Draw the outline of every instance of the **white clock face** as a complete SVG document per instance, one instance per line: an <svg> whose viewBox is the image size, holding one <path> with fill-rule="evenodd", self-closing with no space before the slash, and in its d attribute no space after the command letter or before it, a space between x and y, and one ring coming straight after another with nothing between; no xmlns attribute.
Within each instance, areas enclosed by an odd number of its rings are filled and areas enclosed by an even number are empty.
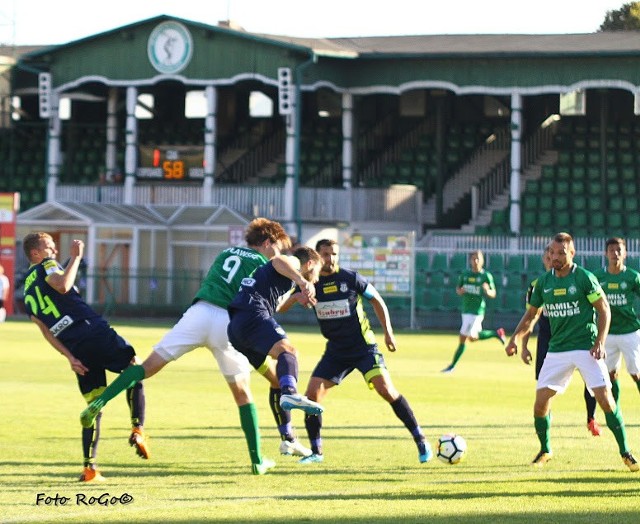
<svg viewBox="0 0 640 524"><path fill-rule="evenodd" d="M193 50L193 43L192 38L187 28L178 22L168 21L160 24L153 30L149 38L148 45L148 56L151 63L155 69L161 73L167 74L171 74L179 72L187 66L191 58Z"/></svg>

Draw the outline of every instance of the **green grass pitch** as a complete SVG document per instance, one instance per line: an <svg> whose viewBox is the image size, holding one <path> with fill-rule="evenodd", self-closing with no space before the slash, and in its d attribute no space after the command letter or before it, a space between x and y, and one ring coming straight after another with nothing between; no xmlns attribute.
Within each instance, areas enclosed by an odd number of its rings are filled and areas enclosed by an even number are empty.
<svg viewBox="0 0 640 524"><path fill-rule="evenodd" d="M469 450L464 463L452 467L436 461L419 465L414 443L389 406L374 392L368 390L358 372L330 392L324 404L324 463L302 466L294 458L278 456L279 439L267 402L267 382L254 373L252 387L259 412L264 454L277 461L276 470L262 477L252 476L236 407L210 353L202 348L173 363L147 383L147 431L151 438L151 461L140 460L128 445L128 414L123 396L109 403L103 417L98 463L108 482L98 485L77 483L82 458L78 416L84 405L66 360L45 343L34 324L14 321L0 325L0 523L15 522L257 522L369 523L374 522L522 522L605 523L636 522L640 513L640 473L633 474L623 466L612 434L605 428L602 436L594 439L586 430L581 379L576 375L568 392L554 400L552 434L554 460L541 470L528 465L539 448L532 421L534 386L533 370L516 358L507 358L496 339L471 344L454 374L442 374L458 342L456 333L397 332L398 351L394 355L383 350L395 384L407 398L433 447L441 433L458 432L467 440ZM290 337L300 351L300 386L302 390L324 346L316 328L288 327ZM621 403L632 448L640 453L640 395L627 374L621 379ZM170 325L120 322L114 324L144 358ZM128 503L78 505L78 496L103 501L126 494L133 499ZM292 412L299 436L307 443L301 412ZM66 505L55 505L55 496L70 498ZM596 417L604 424L602 411Z"/></svg>

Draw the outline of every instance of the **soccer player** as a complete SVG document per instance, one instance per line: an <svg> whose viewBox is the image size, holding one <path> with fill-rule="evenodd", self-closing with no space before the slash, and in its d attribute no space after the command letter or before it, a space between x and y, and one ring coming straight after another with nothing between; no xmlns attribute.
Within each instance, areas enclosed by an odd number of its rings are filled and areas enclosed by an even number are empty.
<svg viewBox="0 0 640 524"><path fill-rule="evenodd" d="M550 247L552 270L538 278L529 301L529 306L515 330L512 339L515 352L524 334L528 332L540 309L544 304L551 326L551 336L548 353L543 363L538 380L534 408L534 425L541 447L532 464L541 467L553 457L550 442L550 410L552 397L565 391L574 372L577 368L605 414L607 425L615 436L623 462L632 471L638 471L640 467L629 450L624 422L611 391L611 385L604 361L604 345L609 327L611 315L606 296L595 276L574 263L575 249L573 239L567 232L555 234Z"/></svg>
<svg viewBox="0 0 640 524"><path fill-rule="evenodd" d="M544 307L538 309L538 315L531 325L532 330L537 321L538 328L538 332L536 348L535 375L536 380L538 379L542 365L547 354L551 335L550 323ZM602 431L600 426L595 417L595 412L597 404L596 399L585 385L583 396L585 401L587 416L587 428L593 436L600 436ZM526 364L530 366L532 359L531 354L527 346L531 332L527 332L522 338L521 360ZM550 252L551 244L547 244L542 257L542 260L545 271L549 271L552 267ZM517 352L512 337L506 347L505 350L508 356L512 356ZM526 301L528 305L532 293L538 279L532 281L527 292Z"/></svg>
<svg viewBox="0 0 640 524"><path fill-rule="evenodd" d="M253 474L261 475L276 465L273 461L262 456L257 412L250 389L250 377L251 367L246 357L237 351L230 345L227 334L229 319L227 307L236 294L242 282L282 250L290 247L291 241L280 223L263 218L256 218L249 224L245 233L246 247L229 247L216 257L192 303L177 324L164 336L141 366L134 366L115 381L80 415L84 425L90 423L94 415L110 400L133 382L155 375L170 362L199 347L206 347L212 352L238 406L241 424L249 450ZM279 403L281 391L275 372L274 362L269 358L258 370L271 384L269 402L281 435L280 453L287 455L305 456L312 453L295 438L289 412L281 409Z"/></svg>
<svg viewBox="0 0 640 524"><path fill-rule="evenodd" d="M300 409L311 415L319 415L323 410L321 405L298 393L297 388L298 370L297 351L288 338L285 331L273 317L285 297L297 286L302 290L300 300L312 306L315 302L315 289L313 284L317 281L321 265L320 257L316 251L307 247L301 247L294 251L293 256L281 255L275 256L271 261L257 269L251 278L242 279L240 290L229 306L230 321L228 327L229 340L237 350L244 354L255 369L260 369L268 357L277 361L276 372L281 390L280 406L285 410Z"/></svg>
<svg viewBox="0 0 640 524"><path fill-rule="evenodd" d="M377 290L358 272L342 268L338 266L339 246L334 240L324 239L317 242L316 248L323 261L320 277L315 286L315 312L322 334L327 340L325 352L313 371L305 395L317 402L322 402L330 388L340 384L353 370L358 369L369 386L388 402L396 415L410 432L418 448L419 462L424 463L432 459L432 451L406 398L394 387L382 354L379 350L367 316L363 308L362 298L369 300L384 331L385 345L389 351L396 352L396 343L387 306ZM321 435L322 417L306 415L305 423L313 454L301 459L300 463L315 463L324 461ZM285 311L295 303L295 294L282 306L281 311Z"/></svg>
<svg viewBox="0 0 640 524"><path fill-rule="evenodd" d="M495 337L503 344L505 343L505 331L502 327L495 330L482 330L482 324L486 307L486 298L492 299L496 298L496 288L492 274L484 269L484 255L480 249L469 253L470 269L462 272L458 278L456 293L462 297L461 311L462 321L459 337L459 344L455 352L451 364L441 371L447 373L452 372L466 349L467 343Z"/></svg>
<svg viewBox="0 0 640 524"><path fill-rule="evenodd" d="M640 321L633 306L634 298L640 295L640 273L624 265L627 255L625 239L617 237L607 239L605 246L605 252L608 263L607 267L596 271L595 274L607 296L611 310L611 323L605 345L606 353L605 360L612 384L612 393L617 403L619 402L619 386L618 373L623 355L627 370L637 386L640 391Z"/></svg>
<svg viewBox="0 0 640 524"><path fill-rule="evenodd" d="M107 322L83 301L74 285L85 244L80 240L73 240L71 247L71 257L67 266L63 269L56 260L57 252L55 243L49 234L43 232L29 233L23 240L24 251L31 265L26 277L24 287L24 303L32 321L37 324L45 339L59 352L68 359L72 370L76 375L80 391L87 402L91 402L106 386L105 369L119 374L134 362L135 351ZM140 383L127 390L127 400L131 414L132 432L128 442L144 460L149 458L149 450L143 430L145 411L144 386ZM105 480L97 468L96 460L100 429L100 418L99 414L91 424L82 430L82 441L84 456L84 470L79 480L86 482Z"/></svg>

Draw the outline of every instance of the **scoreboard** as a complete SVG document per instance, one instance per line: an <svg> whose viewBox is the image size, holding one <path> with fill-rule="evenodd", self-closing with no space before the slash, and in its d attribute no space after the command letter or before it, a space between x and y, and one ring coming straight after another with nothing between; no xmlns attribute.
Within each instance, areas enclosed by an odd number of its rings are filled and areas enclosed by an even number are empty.
<svg viewBox="0 0 640 524"><path fill-rule="evenodd" d="M139 166L137 170L137 177L144 179L178 181L201 180L204 175L204 146L162 145L160 146L139 146Z"/></svg>

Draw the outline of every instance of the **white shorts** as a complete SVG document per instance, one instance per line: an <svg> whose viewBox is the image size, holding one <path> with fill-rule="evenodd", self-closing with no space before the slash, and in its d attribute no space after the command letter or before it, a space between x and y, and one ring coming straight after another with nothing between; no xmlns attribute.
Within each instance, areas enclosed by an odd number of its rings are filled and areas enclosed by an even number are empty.
<svg viewBox="0 0 640 524"><path fill-rule="evenodd" d="M606 353L605 362L609 372L617 371L620 369L621 357L624 357L626 367L629 374L635 375L640 374L640 330L625 334L609 334L606 339L605 346Z"/></svg>
<svg viewBox="0 0 640 524"><path fill-rule="evenodd" d="M199 347L206 347L211 351L217 362L221 372L227 381L231 383L236 382L241 378L246 378L250 373L252 368L245 356L233 348L228 339L227 330L229 319L227 310L204 301L200 300L188 308L176 325L154 346L154 350L166 361L176 360L185 354Z"/></svg>
<svg viewBox="0 0 640 524"><path fill-rule="evenodd" d="M559 393L563 393L569 385L574 371L578 369L590 393L594 388L606 387L611 388L611 382L603 359L595 360L588 350L573 350L561 352L548 352L545 358L538 378L537 389L549 388Z"/></svg>
<svg viewBox="0 0 640 524"><path fill-rule="evenodd" d="M482 324L484 317L483 315L478 315L462 313L462 325L460 329L460 333L461 335L477 339L479 334L482 329Z"/></svg>

